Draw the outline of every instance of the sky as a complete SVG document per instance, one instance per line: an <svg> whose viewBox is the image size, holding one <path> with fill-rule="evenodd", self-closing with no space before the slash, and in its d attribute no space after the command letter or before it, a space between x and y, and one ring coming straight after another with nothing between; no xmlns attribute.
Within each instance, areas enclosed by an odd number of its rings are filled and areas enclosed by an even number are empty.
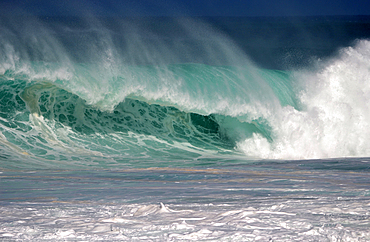
<svg viewBox="0 0 370 242"><path fill-rule="evenodd" d="M327 15L370 15L370 0L89 0L0 0L0 14L14 15L25 14L51 16L77 16L88 13L101 16L203 16L304 16Z"/></svg>

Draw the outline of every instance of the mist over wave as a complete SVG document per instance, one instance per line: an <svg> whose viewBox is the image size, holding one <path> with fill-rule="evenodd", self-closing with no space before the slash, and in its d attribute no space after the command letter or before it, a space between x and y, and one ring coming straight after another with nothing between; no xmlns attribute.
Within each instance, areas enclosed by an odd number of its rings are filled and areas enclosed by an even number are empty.
<svg viewBox="0 0 370 242"><path fill-rule="evenodd" d="M157 165L163 161L181 160L190 165L213 158L226 162L235 159L301 159L368 156L370 152L369 80L370 76L370 41L363 39L340 49L338 53L321 61L317 59L309 65L295 69L278 70L263 68L253 62L240 45L221 30L210 24L189 19L157 19L155 23L151 19L111 21L88 18L83 19L30 19L26 20L2 19L0 39L1 107L0 138L5 154L10 157L25 156L34 165L56 160L65 162L65 166L117 166L124 165L147 166L143 162Z"/></svg>

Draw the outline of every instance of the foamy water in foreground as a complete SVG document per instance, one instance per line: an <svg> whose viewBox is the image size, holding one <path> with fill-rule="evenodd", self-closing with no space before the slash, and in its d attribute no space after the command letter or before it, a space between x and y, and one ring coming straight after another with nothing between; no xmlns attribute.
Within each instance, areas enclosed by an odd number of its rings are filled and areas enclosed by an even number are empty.
<svg viewBox="0 0 370 242"><path fill-rule="evenodd" d="M0 236L3 240L60 241L92 241L96 240L125 241L296 241L368 241L370 237L370 183L368 177L369 161L362 159L339 159L334 160L262 162L263 164L225 168L164 168L132 169L112 171L103 170L87 171L44 171L24 172L4 171L0 174L4 191L1 198L0 217ZM350 165L352 169L346 170Z"/></svg>

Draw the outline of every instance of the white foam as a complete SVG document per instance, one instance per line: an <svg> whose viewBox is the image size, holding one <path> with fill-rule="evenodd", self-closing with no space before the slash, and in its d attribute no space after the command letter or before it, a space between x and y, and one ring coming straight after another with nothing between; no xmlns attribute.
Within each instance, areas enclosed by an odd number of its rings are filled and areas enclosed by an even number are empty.
<svg viewBox="0 0 370 242"><path fill-rule="evenodd" d="M338 56L320 64L316 71L306 71L296 72L295 77L303 84L303 89L300 94L300 100L304 109L298 111L289 106L276 109L271 111L271 115L267 118L273 130L273 142L269 143L263 136L257 135L238 143L237 147L248 155L263 158L292 159L302 159L336 157L366 156L370 154L370 62L370 40L361 40L355 46L342 49Z"/></svg>
<svg viewBox="0 0 370 242"><path fill-rule="evenodd" d="M21 204L17 205L14 203L0 209L0 238L4 239L25 240L52 240L56 241L71 240L87 241L98 240L159 240L163 241L170 240L205 241L213 240L218 241L243 241L260 238L262 240L277 240L283 237L289 240L324 240L331 236L350 241L357 239L365 240L370 238L370 234L366 229L369 222L363 219L368 215L368 204L359 201L338 201L334 203L331 196L315 200L305 200L285 199L271 200L251 201L257 206L252 209L247 204L244 208L241 204L220 204L211 207L204 203L170 205L166 206L169 212L160 212L164 205L152 204L102 204L102 200L96 204L90 202L83 204L66 203L30 204L26 207ZM141 211L139 216L133 215L132 211ZM21 223L16 222L21 219Z"/></svg>

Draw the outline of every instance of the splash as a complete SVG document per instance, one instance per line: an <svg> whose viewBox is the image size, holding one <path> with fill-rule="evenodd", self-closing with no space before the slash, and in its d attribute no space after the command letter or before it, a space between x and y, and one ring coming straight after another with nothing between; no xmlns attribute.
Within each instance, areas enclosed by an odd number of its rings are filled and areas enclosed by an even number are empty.
<svg viewBox="0 0 370 242"><path fill-rule="evenodd" d="M368 142L370 122L369 110L370 66L368 61L370 57L370 43L368 40L358 41L355 46L342 49L337 56L319 64L315 70L307 71L301 71L294 73L294 77L303 89L298 94L303 110L297 110L289 106L283 107L267 118L272 125L274 136L274 142L268 142L265 138L258 135L239 143L238 147L247 154L252 154L262 158L289 159L300 159L338 157L366 156L370 153Z"/></svg>

